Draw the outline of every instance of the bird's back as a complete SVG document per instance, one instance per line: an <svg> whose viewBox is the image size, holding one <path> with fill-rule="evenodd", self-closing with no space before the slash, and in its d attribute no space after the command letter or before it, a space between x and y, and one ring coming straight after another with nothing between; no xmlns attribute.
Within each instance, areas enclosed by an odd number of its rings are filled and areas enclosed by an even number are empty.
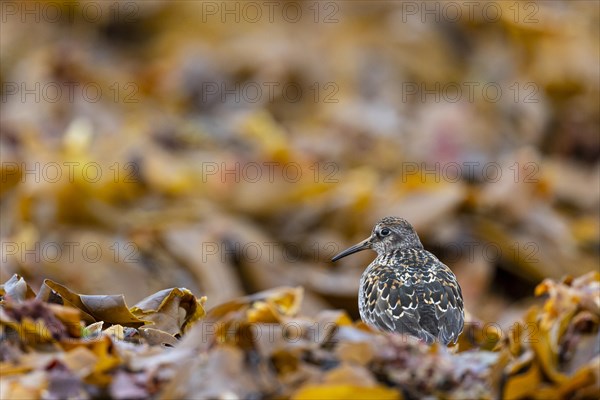
<svg viewBox="0 0 600 400"><path fill-rule="evenodd" d="M421 248L397 250L377 257L364 272L361 278L359 294L359 307L362 319L380 329L414 336L431 343L437 339L444 344L456 341L463 328L464 321L462 293L455 276L450 269L429 252Z"/></svg>

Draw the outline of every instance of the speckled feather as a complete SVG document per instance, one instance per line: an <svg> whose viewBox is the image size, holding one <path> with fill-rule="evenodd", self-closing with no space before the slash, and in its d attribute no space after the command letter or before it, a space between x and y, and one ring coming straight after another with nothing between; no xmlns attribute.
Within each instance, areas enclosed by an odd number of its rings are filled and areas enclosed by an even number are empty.
<svg viewBox="0 0 600 400"><path fill-rule="evenodd" d="M411 335L432 344L436 339L445 345L456 341L463 328L464 321L462 293L455 276L449 268L428 251L423 249L405 249L378 256L362 274L359 293L359 311L363 321L385 331L389 331Z"/></svg>

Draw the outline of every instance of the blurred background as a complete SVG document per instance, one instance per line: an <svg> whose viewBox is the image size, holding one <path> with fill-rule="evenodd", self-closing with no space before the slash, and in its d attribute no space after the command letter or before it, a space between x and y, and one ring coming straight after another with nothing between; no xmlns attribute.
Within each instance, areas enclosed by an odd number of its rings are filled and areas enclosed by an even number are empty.
<svg viewBox="0 0 600 400"><path fill-rule="evenodd" d="M457 274L471 315L507 327L532 300L533 289L545 276L557 279L598 269L600 253L599 3L591 1L514 2L310 1L269 2L151 1L84 1L71 2L2 2L0 122L1 190L1 282L18 272L35 288L47 277L87 294L124 293L130 305L161 288L182 286L208 298L208 308L238 296L281 285L305 287L304 313L311 315L324 308L344 308L356 319L358 280L375 253L364 252L331 264L331 256L368 236L376 220L387 215L403 216L415 226L424 244Z"/></svg>

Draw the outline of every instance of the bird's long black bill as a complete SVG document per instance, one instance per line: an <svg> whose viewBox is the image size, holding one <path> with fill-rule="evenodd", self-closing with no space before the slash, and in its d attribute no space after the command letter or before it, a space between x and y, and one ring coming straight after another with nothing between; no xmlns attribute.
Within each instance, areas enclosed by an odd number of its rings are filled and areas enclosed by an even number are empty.
<svg viewBox="0 0 600 400"><path fill-rule="evenodd" d="M355 253L364 250L369 249L371 248L371 244L370 237L361 242L343 251L336 255L332 258L332 261L336 261L342 258Z"/></svg>

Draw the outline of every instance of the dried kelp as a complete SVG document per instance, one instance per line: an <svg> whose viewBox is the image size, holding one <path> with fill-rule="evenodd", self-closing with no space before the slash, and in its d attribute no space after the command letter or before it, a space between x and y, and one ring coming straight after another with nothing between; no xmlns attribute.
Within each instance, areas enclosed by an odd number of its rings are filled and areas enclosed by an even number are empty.
<svg viewBox="0 0 600 400"><path fill-rule="evenodd" d="M172 289L159 292L128 309L113 295L93 302L66 303L68 297L84 298L53 282L46 286L61 289L53 292L54 298L32 297L33 291L20 276L14 276L1 287L2 301L0 311L2 397L25 395L31 397L62 396L126 398L133 397L168 398L221 398L225 396L269 398L420 398L427 396L446 398L547 398L556 396L580 399L597 397L600 392L598 336L600 323L600 274L589 274L559 282L547 280L538 286L535 294L548 296L542 307L532 307L496 345L493 351L485 350L486 342L471 343L471 348L446 348L437 344L430 346L406 336L377 332L360 323L355 323L342 311L322 311L312 316L298 314L303 293L301 288L278 288L230 301L204 312L204 298L198 299L185 289ZM115 310L114 317L89 323L87 317L97 318L107 306Z"/></svg>

